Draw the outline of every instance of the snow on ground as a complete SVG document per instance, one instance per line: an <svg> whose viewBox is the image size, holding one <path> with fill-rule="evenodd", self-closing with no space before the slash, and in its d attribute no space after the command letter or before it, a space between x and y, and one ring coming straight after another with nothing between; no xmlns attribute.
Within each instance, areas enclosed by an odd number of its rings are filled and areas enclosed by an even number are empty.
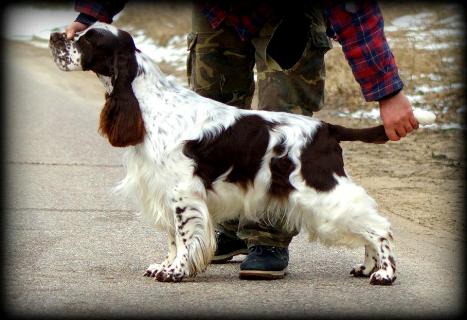
<svg viewBox="0 0 467 320"><path fill-rule="evenodd" d="M7 17L6 28L3 32L3 37L13 40L26 41L36 46L47 49L49 37L51 32L64 31L65 27L72 22L76 18L77 14L72 7L62 6L54 8L40 7L29 5L11 5L5 9L5 16ZM158 63L165 62L178 70L184 70L186 62L186 35L176 35L171 38L166 46L162 46L145 35L143 30L137 30L133 31L129 27L129 31L133 34L136 46ZM114 19L114 21L118 20L118 14Z"/></svg>
<svg viewBox="0 0 467 320"><path fill-rule="evenodd" d="M358 110L354 112L344 111L337 112L337 116L341 117L359 119L369 119L374 120L379 122L380 117L379 108L373 108L370 110ZM425 129L438 129L442 130L459 129L465 129L462 125L458 123L436 123L428 125L420 125L420 128ZM459 108L458 113L465 112L465 108ZM422 110L428 110L427 108Z"/></svg>
<svg viewBox="0 0 467 320"><path fill-rule="evenodd" d="M387 34L392 46L397 46L399 41L391 39L391 33L404 31L415 49L424 50L440 50L462 45L460 39L464 39L464 32L465 28L462 15L458 14L452 16L438 21L435 13L429 11L413 15L405 15L397 18L385 24L385 33ZM441 27L433 29L433 24Z"/></svg>

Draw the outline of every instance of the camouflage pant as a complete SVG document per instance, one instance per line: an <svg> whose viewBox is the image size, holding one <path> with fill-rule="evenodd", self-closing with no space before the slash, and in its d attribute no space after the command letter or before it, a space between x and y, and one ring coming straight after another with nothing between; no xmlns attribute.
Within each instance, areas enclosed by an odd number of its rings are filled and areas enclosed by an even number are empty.
<svg viewBox="0 0 467 320"><path fill-rule="evenodd" d="M234 28L225 22L215 30L210 26L205 16L193 9L192 30L188 37L189 54L187 68L189 85L193 90L206 97L245 109L250 109L255 88L254 73L253 69L256 64L258 92L258 109L281 111L310 115L323 106L325 69L324 62L324 53L331 48L331 44L325 33L324 20L320 9L310 7L289 14L281 19L268 22L251 41L242 41ZM217 228L228 235L246 239L249 246L257 244L286 247L298 231L286 232L280 223L273 226L261 222L239 221L235 220L224 223Z"/></svg>

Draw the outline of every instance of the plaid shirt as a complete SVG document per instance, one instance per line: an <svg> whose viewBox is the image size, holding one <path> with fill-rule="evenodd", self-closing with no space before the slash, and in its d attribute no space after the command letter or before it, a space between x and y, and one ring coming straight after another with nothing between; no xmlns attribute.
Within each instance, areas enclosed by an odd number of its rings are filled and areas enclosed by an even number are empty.
<svg viewBox="0 0 467 320"><path fill-rule="evenodd" d="M75 10L80 13L75 21L90 25L98 21L106 23L112 23L114 16L122 10L125 5L127 1L118 0L112 1L99 1L77 0L75 3Z"/></svg>
<svg viewBox="0 0 467 320"><path fill-rule="evenodd" d="M328 36L339 42L356 80L360 85L365 101L376 101L395 94L403 88L403 83L399 76L397 66L384 34L384 23L382 14L377 3L371 0L362 0L353 2L327 1L324 10L324 15L326 19ZM236 29L240 38L245 41L255 36L274 12L267 1L258 1L253 12L249 11L247 15L237 14L243 10L227 10L215 3L206 3L199 8L207 18L213 28L217 28L222 22L227 21ZM110 23L113 16L123 8L125 1L109 1L105 2L89 1L76 1L75 9L81 13L76 20L89 25L97 20ZM241 3L240 0L232 3Z"/></svg>
<svg viewBox="0 0 467 320"><path fill-rule="evenodd" d="M372 1L359 1L352 5L349 3L340 3L327 5L324 14L328 24L327 34L331 37L338 41L341 45L346 58L352 69L355 78L360 85L361 89L366 101L376 101L388 96L391 96L403 89L403 83L399 76L397 66L384 34L384 23L382 14L376 2Z"/></svg>

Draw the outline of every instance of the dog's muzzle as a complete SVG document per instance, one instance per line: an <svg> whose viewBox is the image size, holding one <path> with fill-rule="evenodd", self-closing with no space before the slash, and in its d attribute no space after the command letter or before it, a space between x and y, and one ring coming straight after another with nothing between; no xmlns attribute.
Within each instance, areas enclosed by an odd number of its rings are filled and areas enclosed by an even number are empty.
<svg viewBox="0 0 467 320"><path fill-rule="evenodd" d="M54 32L50 36L49 43L49 47L53 56L55 63L62 71L82 70L80 60L80 53L76 45L74 40L68 40L65 33Z"/></svg>

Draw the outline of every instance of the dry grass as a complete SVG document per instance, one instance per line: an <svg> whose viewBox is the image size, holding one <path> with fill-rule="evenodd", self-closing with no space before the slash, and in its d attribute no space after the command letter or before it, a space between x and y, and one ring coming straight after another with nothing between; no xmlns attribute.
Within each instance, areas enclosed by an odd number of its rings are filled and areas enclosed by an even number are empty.
<svg viewBox="0 0 467 320"><path fill-rule="evenodd" d="M424 101L419 106L415 101L414 106L429 107L436 111L440 122L461 122L464 114L459 112L460 107L465 107L464 87L459 88L456 84L464 84L463 45L437 50L424 50L416 47L416 39L412 38L404 31L386 33L399 68L401 76L405 84L405 93L411 95L423 95ZM182 35L188 33L191 28L191 6L189 2L135 2L127 5L121 17L116 24L122 27L131 27L137 30L144 30L147 36L157 41L163 46L174 35ZM345 110L351 112L363 108L368 110L378 105L374 103L365 103L358 85L354 79L350 68L338 44L334 42L334 48L326 54L327 77L326 86L326 110ZM437 22L459 13L460 6L438 3L411 2L406 4L397 2L382 2L381 7L387 25L396 18L405 15L412 15L428 11L434 13L436 18L430 28L447 28ZM417 92L416 88L423 85L430 87L451 86L450 89L439 92ZM183 72L171 70L170 66L162 64L161 69L182 78L185 76ZM449 39L443 38L438 41L455 41L463 43L464 39L451 35ZM431 79L426 75L436 75L439 79Z"/></svg>
<svg viewBox="0 0 467 320"><path fill-rule="evenodd" d="M177 1L171 2L167 1L157 2L138 2L136 1L127 5L123 11L121 16L115 25L122 26L132 26L136 29L144 30L145 34L150 38L157 40L162 45L166 45L169 39L175 35L182 35L188 33L191 29L191 7L190 2L181 2Z"/></svg>
<svg viewBox="0 0 467 320"><path fill-rule="evenodd" d="M457 84L465 84L465 78L463 70L465 70L464 60L465 40L464 35L448 35L440 37L435 37L435 43L457 42L461 45L438 50L422 50L415 47L416 40L412 38L403 32L390 33L391 38L398 41L398 45L393 47L393 52L398 64L401 76L406 86L406 91L411 94L420 94L415 89L422 85L433 87L445 86L451 88L439 93L434 92L425 94L425 104L437 111L439 120L446 122L460 122L463 114L458 113L458 109L465 106L465 88L458 88ZM386 21L391 21L399 16L408 14L416 14L429 11L435 15L434 21L427 30L443 29L447 26L441 23L443 20L463 12L463 8L458 4L447 5L443 3L419 2L395 5L390 3L382 8ZM422 75L434 74L440 77L439 81L430 79ZM465 34L465 23L461 31Z"/></svg>

